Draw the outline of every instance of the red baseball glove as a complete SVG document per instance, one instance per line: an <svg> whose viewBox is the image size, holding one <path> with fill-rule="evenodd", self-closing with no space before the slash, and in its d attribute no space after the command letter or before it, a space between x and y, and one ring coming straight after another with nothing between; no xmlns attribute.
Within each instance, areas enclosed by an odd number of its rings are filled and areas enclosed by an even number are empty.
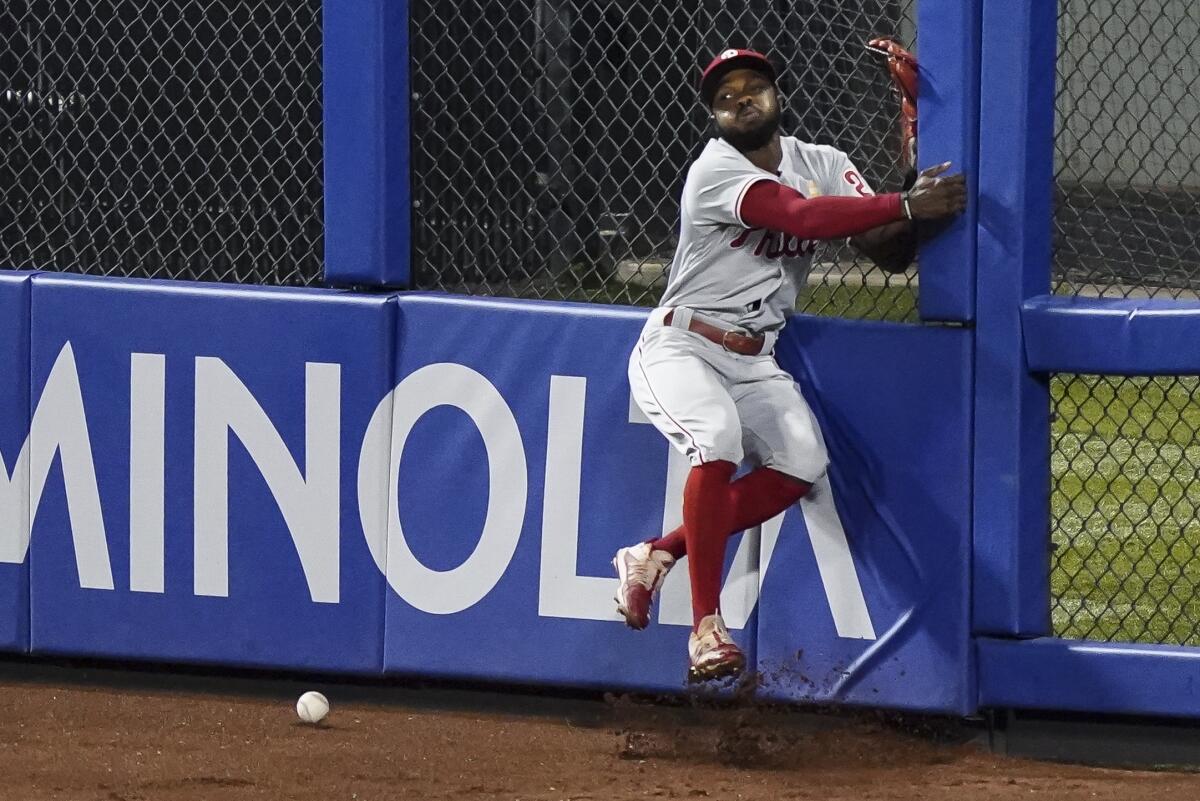
<svg viewBox="0 0 1200 801"><path fill-rule="evenodd" d="M907 173L915 169L916 160L918 65L916 58L907 50L894 41L886 38L876 38L868 42L868 49L886 56L888 70L901 104L900 123L900 131L901 137L899 159L902 169Z"/></svg>

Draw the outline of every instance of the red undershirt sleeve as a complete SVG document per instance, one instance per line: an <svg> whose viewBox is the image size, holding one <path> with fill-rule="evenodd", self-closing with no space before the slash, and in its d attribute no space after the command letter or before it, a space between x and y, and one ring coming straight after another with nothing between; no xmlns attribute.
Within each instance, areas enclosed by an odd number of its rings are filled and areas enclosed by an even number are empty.
<svg viewBox="0 0 1200 801"><path fill-rule="evenodd" d="M818 240L838 239L858 235L877 227L904 219L900 195L896 193L861 197L820 196L808 199L795 190L771 179L765 178L754 183L744 194L737 213L747 227L777 231L803 239Z"/></svg>

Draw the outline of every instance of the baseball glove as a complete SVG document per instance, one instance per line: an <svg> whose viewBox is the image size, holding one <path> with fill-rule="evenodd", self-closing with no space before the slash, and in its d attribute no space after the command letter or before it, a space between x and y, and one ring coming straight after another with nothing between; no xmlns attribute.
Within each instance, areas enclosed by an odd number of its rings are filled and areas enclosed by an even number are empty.
<svg viewBox="0 0 1200 801"><path fill-rule="evenodd" d="M907 50L894 41L886 38L876 38L869 41L867 47L871 50L885 56L888 70L900 102L900 144L899 163L906 174L915 177L917 124L918 64L916 58Z"/></svg>

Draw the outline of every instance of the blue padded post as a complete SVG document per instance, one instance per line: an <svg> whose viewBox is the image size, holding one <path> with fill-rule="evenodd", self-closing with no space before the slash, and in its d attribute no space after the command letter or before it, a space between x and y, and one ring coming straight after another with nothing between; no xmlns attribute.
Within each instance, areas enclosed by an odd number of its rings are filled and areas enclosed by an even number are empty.
<svg viewBox="0 0 1200 801"><path fill-rule="evenodd" d="M341 0L323 4L323 45L325 277L329 284L406 288L410 281L409 91L408 68L408 0Z"/></svg>
<svg viewBox="0 0 1200 801"><path fill-rule="evenodd" d="M981 63L976 366L974 532L974 632L1008 635L1039 635L1049 631L1048 545L1049 505L1049 395L1046 381L1031 374L1022 348L1021 305L1026 299L1049 292L1051 248L1056 4L1039 0L987 1L983 8Z"/></svg>
<svg viewBox="0 0 1200 801"><path fill-rule="evenodd" d="M968 211L921 247L919 313L924 321L971 322L975 314L976 229L979 111L979 61L982 0L923 0L918 5L918 28L921 32L919 106L918 162L922 168L951 160L954 172L964 172L968 178Z"/></svg>

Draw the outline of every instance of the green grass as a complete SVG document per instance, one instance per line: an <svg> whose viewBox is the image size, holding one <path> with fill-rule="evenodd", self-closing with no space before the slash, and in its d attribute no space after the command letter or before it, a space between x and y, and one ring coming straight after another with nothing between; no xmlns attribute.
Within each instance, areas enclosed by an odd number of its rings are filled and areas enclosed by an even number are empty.
<svg viewBox="0 0 1200 801"><path fill-rule="evenodd" d="M901 322L916 322L918 318L916 304L917 298L914 290L906 286L886 286L827 284L819 284L810 287L801 297L797 308L805 313L861 319L882 320Z"/></svg>
<svg viewBox="0 0 1200 801"><path fill-rule="evenodd" d="M1053 378L1050 391L1057 416L1052 426L1052 539L1055 546L1051 577L1052 615L1055 634L1063 637L1140 642L1200 644L1200 524L1197 520L1200 504L1200 378L1128 378L1066 375Z"/></svg>

